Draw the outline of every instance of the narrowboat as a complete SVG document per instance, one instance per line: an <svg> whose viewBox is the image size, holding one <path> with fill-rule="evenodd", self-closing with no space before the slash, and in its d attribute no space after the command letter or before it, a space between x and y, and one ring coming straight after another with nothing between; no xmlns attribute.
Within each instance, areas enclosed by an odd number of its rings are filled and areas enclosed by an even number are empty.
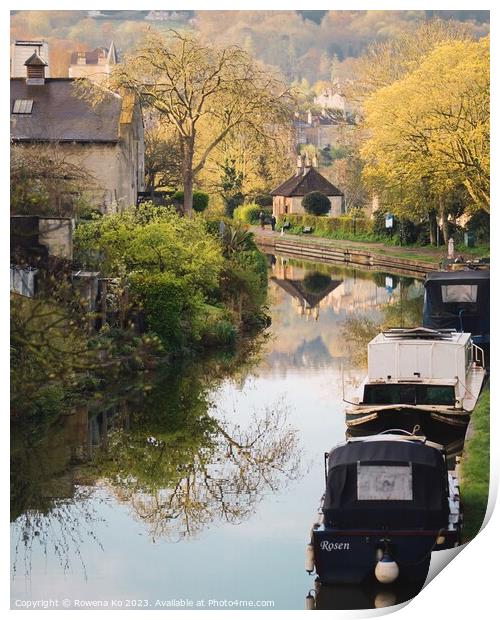
<svg viewBox="0 0 500 620"><path fill-rule="evenodd" d="M486 373L484 351L472 342L471 333L462 333L447 329L435 330L419 327L412 329L391 329L377 335L368 345L368 374L362 386L361 394L352 401L346 411L346 423L349 430L356 428L370 432L376 432L395 426L411 432L417 424L426 435L435 439L450 433L452 441L458 439L465 431L481 390Z"/></svg>
<svg viewBox="0 0 500 620"><path fill-rule="evenodd" d="M489 343L490 333L490 272L481 270L471 270L429 272L424 282L424 293L423 326L434 329L453 329L457 331L471 333L475 344L484 345Z"/></svg>
<svg viewBox="0 0 500 620"><path fill-rule="evenodd" d="M461 521L459 489L455 473L448 470L442 446L428 441L423 437L411 435L398 429L374 436L349 440L325 454L326 489L321 501L318 517L312 527L310 543L306 546L306 569L310 574L315 571L320 584L361 583L374 577L381 583L406 582L418 582L426 579L432 551L451 548L459 545Z"/></svg>

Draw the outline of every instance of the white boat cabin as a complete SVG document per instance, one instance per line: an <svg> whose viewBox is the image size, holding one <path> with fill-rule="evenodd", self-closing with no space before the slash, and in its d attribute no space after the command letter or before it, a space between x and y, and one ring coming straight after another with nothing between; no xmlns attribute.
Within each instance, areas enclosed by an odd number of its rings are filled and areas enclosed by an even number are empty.
<svg viewBox="0 0 500 620"><path fill-rule="evenodd" d="M478 398L485 374L483 350L472 343L471 334L447 330L433 330L422 328L410 329L394 329L378 334L368 345L368 376L365 382L361 405L371 406L400 404L421 407L431 406L450 407L467 411L472 411Z"/></svg>

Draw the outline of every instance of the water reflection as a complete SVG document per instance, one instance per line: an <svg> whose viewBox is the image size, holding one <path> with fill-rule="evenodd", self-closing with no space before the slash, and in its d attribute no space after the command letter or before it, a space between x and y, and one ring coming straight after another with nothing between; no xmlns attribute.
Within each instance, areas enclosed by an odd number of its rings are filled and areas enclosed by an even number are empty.
<svg viewBox="0 0 500 620"><path fill-rule="evenodd" d="M80 406L70 414L57 419L41 434L27 424L13 430L12 466L13 476L12 519L23 547L25 570L30 571L30 556L35 539L47 554L49 546L65 569L69 568L69 556L75 553L80 557L81 528L99 545L91 530L93 487L98 482L117 502L126 504L136 518L146 525L153 540L161 537L173 541L192 536L220 520L230 523L241 523L251 515L266 493L277 492L286 484L300 476L300 443L297 431L288 425L286 407L281 401L253 413L244 423L233 411L225 411L213 403L210 397L218 382L229 375L241 373L241 366L228 368L228 359L216 358L159 372L145 393L117 400L112 408L97 413L90 411L88 406ZM16 565L20 547L16 542L14 555Z"/></svg>
<svg viewBox="0 0 500 620"><path fill-rule="evenodd" d="M350 320L365 321L371 330L387 321L410 320L421 304L421 284L417 281L339 267L276 258L271 262L269 299L272 324L268 336L247 343L239 349L160 371L135 384L123 385L93 401L79 405L70 415L15 423L12 428L13 598L29 596L122 597L124 592L142 597L273 599L276 609L301 609L310 579L303 570L303 545L313 513L323 489L322 453L345 438L343 382L362 380L364 368L348 346L366 350L367 335ZM353 608L372 607L376 598L352 592ZM344 595L330 600L324 593L316 599L341 610ZM203 582L192 585L193 564L205 569ZM22 565L31 579L29 589L20 577Z"/></svg>
<svg viewBox="0 0 500 620"><path fill-rule="evenodd" d="M325 586L315 582L314 586L306 596L306 608L320 610L352 610L356 609L385 608L404 603L415 597L423 587L424 582L408 583L401 583L397 585L384 585L371 580L360 585L345 585Z"/></svg>

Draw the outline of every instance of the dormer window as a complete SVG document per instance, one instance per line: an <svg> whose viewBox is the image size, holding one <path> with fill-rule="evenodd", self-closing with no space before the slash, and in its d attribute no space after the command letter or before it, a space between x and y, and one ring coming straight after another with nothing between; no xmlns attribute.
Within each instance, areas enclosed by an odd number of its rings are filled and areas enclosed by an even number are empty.
<svg viewBox="0 0 500 620"><path fill-rule="evenodd" d="M16 99L13 106L12 113L15 114L31 114L33 105L33 100L23 99Z"/></svg>

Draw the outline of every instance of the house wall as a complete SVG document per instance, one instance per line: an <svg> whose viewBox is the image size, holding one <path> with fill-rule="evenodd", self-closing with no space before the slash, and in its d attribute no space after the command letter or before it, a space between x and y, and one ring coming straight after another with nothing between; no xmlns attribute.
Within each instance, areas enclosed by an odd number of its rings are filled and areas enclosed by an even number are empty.
<svg viewBox="0 0 500 620"><path fill-rule="evenodd" d="M98 83L102 82L109 77L111 70L111 65L107 64L76 64L70 65L68 73L69 77L74 78L87 78Z"/></svg>
<svg viewBox="0 0 500 620"><path fill-rule="evenodd" d="M301 203L303 196L293 197L273 196L273 213L277 219L279 216L287 213L301 215L306 213ZM331 208L328 216L330 217L342 215L343 211L344 200L342 196L328 196L331 204Z"/></svg>
<svg viewBox="0 0 500 620"><path fill-rule="evenodd" d="M71 162L82 166L94 177L96 187L89 189L92 201L96 208L104 212L120 211L137 203L137 191L144 191L144 147L142 122L134 126L129 124L121 129L121 137L119 143L61 143L60 148L63 153Z"/></svg>
<svg viewBox="0 0 500 620"><path fill-rule="evenodd" d="M73 228L71 218L56 218L40 217L38 226L39 230L38 242L47 247L49 256L55 256L71 260L73 256L73 247L72 236Z"/></svg>

